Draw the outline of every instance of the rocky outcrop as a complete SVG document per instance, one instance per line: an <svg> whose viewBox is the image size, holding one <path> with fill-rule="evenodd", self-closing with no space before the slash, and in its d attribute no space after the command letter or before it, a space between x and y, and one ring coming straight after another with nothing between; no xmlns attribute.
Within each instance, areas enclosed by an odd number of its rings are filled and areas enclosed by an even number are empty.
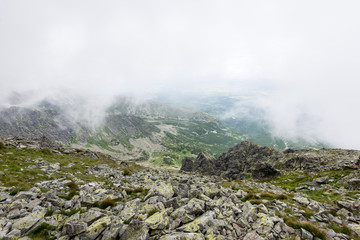
<svg viewBox="0 0 360 240"><path fill-rule="evenodd" d="M192 171L200 172L200 173L212 175L213 174L217 174L216 168L215 165L215 159L207 153L205 152L201 152L193 162L190 158L185 158L180 169L180 171L189 172L194 172Z"/></svg>
<svg viewBox="0 0 360 240"><path fill-rule="evenodd" d="M184 160L181 170L185 172L197 172L209 175L217 175L229 179L243 179L250 176L257 180L268 180L276 177L280 175L282 171L306 171L307 173L334 170L351 169L355 167L354 163L358 158L360 151L352 150L329 149L313 150L294 150L280 151L267 147L263 147L251 142L243 141L216 159L210 157L206 154L200 153L194 162L188 158ZM314 185L319 185L324 184L316 181Z"/></svg>
<svg viewBox="0 0 360 240"><path fill-rule="evenodd" d="M258 163L255 168L252 172L252 176L254 179L262 181L263 180L268 180L276 177L280 175L280 174L281 173L268 163Z"/></svg>
<svg viewBox="0 0 360 240"><path fill-rule="evenodd" d="M279 151L266 147L262 147L254 143L245 141L232 148L226 153L223 154L216 160L210 157L205 153L200 153L194 162L189 159L184 160L181 170L190 172L193 171L209 175L218 175L230 179L242 179L252 172L256 169L260 170L260 172L256 172L257 179L269 179L277 176L279 172L271 166L268 163L265 168L259 168L259 164L278 160L283 154ZM264 175L260 176L262 171Z"/></svg>

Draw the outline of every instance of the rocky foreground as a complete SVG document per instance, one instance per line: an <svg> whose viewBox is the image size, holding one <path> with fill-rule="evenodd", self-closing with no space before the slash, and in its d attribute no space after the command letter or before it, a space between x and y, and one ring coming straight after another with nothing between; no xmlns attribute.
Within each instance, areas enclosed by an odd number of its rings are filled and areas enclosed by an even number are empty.
<svg viewBox="0 0 360 240"><path fill-rule="evenodd" d="M0 160L2 164L0 175L2 186L0 190L0 238L5 239L122 239L126 240L135 239L141 240L149 239L174 240L199 239L360 239L360 209L359 174L357 170L347 169L353 153L349 154L343 169L334 171L325 167L326 173L320 175L293 168L289 176L282 168L273 180L259 182L247 177L242 180L229 180L215 174L211 176L193 172L177 172L137 167L124 163L103 162L100 154L72 149L64 150L47 148L51 153L42 157L34 157L28 147L36 148L40 143L10 140L0 150ZM12 186L3 180L11 170L10 161L23 161L21 172L31 171L43 179L30 178L34 183L27 189L21 189L21 185ZM72 165L65 159L78 159L76 155L86 155L97 160L98 164L83 161L78 167L76 160ZM59 162L50 162L55 158L64 156Z"/></svg>

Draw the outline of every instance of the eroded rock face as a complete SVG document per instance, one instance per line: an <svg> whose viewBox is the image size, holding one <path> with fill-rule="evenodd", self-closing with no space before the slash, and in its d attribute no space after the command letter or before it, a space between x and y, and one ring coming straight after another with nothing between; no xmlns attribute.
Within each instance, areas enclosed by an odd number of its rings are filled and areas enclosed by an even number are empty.
<svg viewBox="0 0 360 240"><path fill-rule="evenodd" d="M252 172L252 177L257 180L268 180L276 177L280 175L280 174L281 173L268 163L258 163L255 168Z"/></svg>
<svg viewBox="0 0 360 240"><path fill-rule="evenodd" d="M251 172L256 169L259 164L264 163L271 160L272 161L279 159L283 154L279 151L266 147L262 147L254 143L245 141L232 148L226 153L222 154L218 159L214 159L205 153L200 153L193 163L189 158L184 160L181 170L189 172L198 172L209 175L216 175L231 179L243 179ZM279 172L269 165L267 165L257 169L261 171L256 175L258 180L265 179L269 179L278 176Z"/></svg>

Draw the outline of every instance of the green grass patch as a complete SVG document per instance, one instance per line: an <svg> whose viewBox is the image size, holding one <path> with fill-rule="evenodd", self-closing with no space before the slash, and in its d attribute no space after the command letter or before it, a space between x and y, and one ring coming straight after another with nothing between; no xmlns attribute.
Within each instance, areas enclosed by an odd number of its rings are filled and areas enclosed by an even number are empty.
<svg viewBox="0 0 360 240"><path fill-rule="evenodd" d="M108 198L99 203L99 208L104 209L105 209L110 206L111 207L115 207L116 205L116 200Z"/></svg>
<svg viewBox="0 0 360 240"><path fill-rule="evenodd" d="M56 229L54 228L48 224L44 223L41 224L33 229L29 235L30 238L34 239L38 239L51 240L56 239L56 237L50 235L50 231L52 231Z"/></svg>
<svg viewBox="0 0 360 240"><path fill-rule="evenodd" d="M54 209L48 209L45 214L44 216L47 217L52 216L54 213Z"/></svg>
<svg viewBox="0 0 360 240"><path fill-rule="evenodd" d="M292 219L288 217L281 217L283 218L285 223L290 227L294 228L295 229L300 229L302 228L310 232L313 236L323 240L326 240L326 233L313 223L309 222L295 221Z"/></svg>
<svg viewBox="0 0 360 240"><path fill-rule="evenodd" d="M160 212L156 209L153 209L149 211L147 215L148 218L158 212Z"/></svg>
<svg viewBox="0 0 360 240"><path fill-rule="evenodd" d="M124 188L124 189L129 197L131 198L135 198L142 197L146 196L149 190L149 189L140 188L130 189Z"/></svg>
<svg viewBox="0 0 360 240"><path fill-rule="evenodd" d="M260 193L260 197L261 199L274 200L284 200L288 199L288 195L284 194L276 194L268 192L262 192Z"/></svg>
<svg viewBox="0 0 360 240"><path fill-rule="evenodd" d="M249 191L247 195L240 200L244 202L251 200L258 199L259 199L254 192L250 191Z"/></svg>
<svg viewBox="0 0 360 240"><path fill-rule="evenodd" d="M58 154L47 151L43 149L17 149L12 147L8 147L2 150L3 155L0 159L0 170L6 174L0 176L0 183L5 187L14 187L20 191L27 190L34 186L34 184L38 182L52 180L65 177L66 179L70 173L72 174L81 180L88 181L107 181L103 176L96 177L91 174L87 174L88 172L87 166L93 166L101 164L106 164L114 168L119 168L120 166L109 157L101 154L99 159L76 155ZM38 161L43 161L51 164L60 162L61 170L57 172L49 172L40 170L40 166L36 165ZM65 168L63 167L71 163L75 165L70 168Z"/></svg>
<svg viewBox="0 0 360 240"><path fill-rule="evenodd" d="M125 176L131 176L132 174L131 170L127 167L126 166L123 170L124 177Z"/></svg>
<svg viewBox="0 0 360 240"><path fill-rule="evenodd" d="M11 190L9 194L12 196L15 196L19 191L19 189L18 188L14 188L16 189Z"/></svg>

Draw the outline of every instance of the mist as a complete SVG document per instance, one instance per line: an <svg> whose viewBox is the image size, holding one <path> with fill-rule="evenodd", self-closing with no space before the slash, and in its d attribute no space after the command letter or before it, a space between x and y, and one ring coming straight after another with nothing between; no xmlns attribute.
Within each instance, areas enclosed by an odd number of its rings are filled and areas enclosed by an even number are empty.
<svg viewBox="0 0 360 240"><path fill-rule="evenodd" d="M227 112L227 116L245 115L249 107L261 109L275 136L295 138L299 137L324 141L335 147L360 149L360 140L357 135L360 130L360 114L356 107L360 102L360 72L358 67L360 60L360 18L358 11L360 5L358 1L231 1L101 1L23 1L2 0L0 4L0 67L0 105L5 106L31 104L45 97L59 99L66 105L79 105L70 111L75 118L85 116L89 119L101 119L101 114L115 95L129 95L146 99L152 99L165 94L172 96L186 94L191 95L231 95L244 99ZM19 101L10 101L14 92L32 96ZM84 114L79 108L87 109Z"/></svg>

